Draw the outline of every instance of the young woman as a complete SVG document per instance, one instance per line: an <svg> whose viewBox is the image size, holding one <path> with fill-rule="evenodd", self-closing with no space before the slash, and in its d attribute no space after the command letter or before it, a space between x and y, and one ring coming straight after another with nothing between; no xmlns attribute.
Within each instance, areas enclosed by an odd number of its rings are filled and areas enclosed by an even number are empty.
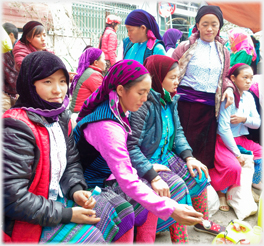
<svg viewBox="0 0 264 246"><path fill-rule="evenodd" d="M51 52L46 47L46 34L44 26L39 22L35 21L30 21L24 25L23 28L23 32L22 36L19 41L15 44L13 51L16 67L16 68L19 72L21 65L21 64L24 58L29 54L36 51L47 51Z"/></svg>
<svg viewBox="0 0 264 246"><path fill-rule="evenodd" d="M171 224L178 222L187 225L191 225L201 222L202 213L197 212L190 206L190 200L188 192L183 181L177 179L173 173L168 173L166 180L169 184L173 198L159 196L152 190L149 182L145 179L138 177L137 172L132 166L130 157L127 148L127 138L132 132L127 118L129 111L135 111L139 109L146 100L151 86L151 79L149 74L145 67L138 62L133 60L124 60L118 62L110 68L99 89L91 95L84 104L77 120L78 124L74 130L75 138L80 154L86 180L90 187L97 185L103 187L113 192L113 198L117 201L126 200L133 205L135 211L131 223L137 228L136 241L140 242L154 243L155 239L157 224L157 216L166 221L172 216ZM174 195L178 189L182 192L176 197ZM159 176L153 182L159 182Z"/></svg>
<svg viewBox="0 0 264 246"><path fill-rule="evenodd" d="M207 188L208 183L208 171L205 165L193 157L191 148L185 138L178 115L177 106L179 95L175 95L177 90L178 85L179 69L177 61L169 57L160 55L154 55L149 57L145 60L144 65L148 70L152 78L152 88L148 96L148 99L138 111L131 113L129 120L133 134L128 137L127 144L132 164L138 172L139 176L147 180L155 192L161 196L171 196L167 183L166 185L168 172L174 174L176 180L183 183L187 188L192 199L192 204L195 210L201 212L206 220L208 219ZM186 227L174 224L170 229L172 241L182 240L184 243L187 233ZM197 224L194 228L199 231L212 233L216 235L225 229L212 222L210 230L205 230L201 224ZM163 228L166 228L167 224L160 220L158 224L163 224ZM180 196L181 190L178 189L176 196ZM181 228L182 234L179 233L176 228ZM157 182L153 183L157 178L161 179Z"/></svg>
<svg viewBox="0 0 264 246"><path fill-rule="evenodd" d="M116 54L117 47L118 43L117 36L116 31L117 33L118 28L121 23L121 18L115 15L108 15L106 18L106 24L105 29L101 37L100 38L99 45L99 49L100 49L104 52L106 61L106 71L104 72L108 71L109 67L114 64L115 64L117 55Z"/></svg>
<svg viewBox="0 0 264 246"><path fill-rule="evenodd" d="M75 121L82 106L85 100L101 85L103 78L102 74L106 67L105 54L99 49L90 47L83 52L79 59L79 62L77 70L77 74L74 78L70 88L70 93L72 96L72 100L70 105L70 109L73 113L72 115L72 119L75 123Z"/></svg>
<svg viewBox="0 0 264 246"><path fill-rule="evenodd" d="M177 46L179 42L181 37L182 37L182 33L181 31L177 29L171 28L166 31L163 36L163 41L165 45L166 49L166 55L170 57L172 56L172 54Z"/></svg>
<svg viewBox="0 0 264 246"><path fill-rule="evenodd" d="M5 241L17 242L48 243L68 242L73 243L98 243L111 242L116 235L122 236L127 230L120 231L118 225L121 221L113 206L102 196L91 197L91 192L86 191L87 186L83 174L78 152L74 141L70 119L70 113L66 108L69 102L68 95L69 76L63 63L58 57L48 52L41 51L31 53L23 60L17 82L17 90L20 96L14 107L4 113L3 118L4 127L3 134L3 169L4 179L3 183L4 201L4 223Z"/></svg>
<svg viewBox="0 0 264 246"><path fill-rule="evenodd" d="M163 42L162 38L159 32L159 27L155 19L152 15L145 11L141 9L137 9L130 12L126 19L125 24L128 32L128 36L123 42L123 46L124 52L123 59L132 59L137 61L143 64L144 60L149 56L155 54L166 55L165 46Z"/></svg>
<svg viewBox="0 0 264 246"><path fill-rule="evenodd" d="M253 183L257 184L261 181L262 163L262 147L258 144L246 138L249 133L248 128L256 129L260 127L260 117L257 111L254 99L250 92L248 92L252 82L253 74L252 68L248 65L240 62L232 67L229 72L229 77L239 89L240 97L239 107L237 109L234 103L226 109L223 101L220 108L218 128L216 141L215 160L215 167L209 171L212 185L218 193L220 200L222 200L220 210L224 211L228 211L229 207L226 202L225 194L228 188L234 185L239 186L240 182L241 166L244 166L244 160L237 145L239 145L248 150L252 151L254 156L255 170L253 178Z"/></svg>
<svg viewBox="0 0 264 246"><path fill-rule="evenodd" d="M214 167L214 158L217 124L217 119L219 111L220 102L227 98L226 107L232 104L235 93L236 105L238 107L239 98L239 94L232 82L227 77L230 64L230 55L228 49L224 46L225 42L219 35L219 31L223 25L223 15L221 9L217 6L202 6L198 11L195 18L196 24L192 34L188 40L180 43L171 57L179 61L180 73L180 85L177 91L182 94L179 100L178 112L185 135L188 142L193 150L193 155L210 169Z"/></svg>

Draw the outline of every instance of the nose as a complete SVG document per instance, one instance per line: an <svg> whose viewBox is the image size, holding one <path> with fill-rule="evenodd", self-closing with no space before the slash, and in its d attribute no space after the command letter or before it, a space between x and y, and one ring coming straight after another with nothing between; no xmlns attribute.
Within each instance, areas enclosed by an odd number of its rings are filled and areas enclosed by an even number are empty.
<svg viewBox="0 0 264 246"><path fill-rule="evenodd" d="M148 94L146 92L142 98L142 102L146 102L147 100L147 98Z"/></svg>
<svg viewBox="0 0 264 246"><path fill-rule="evenodd" d="M179 79L177 77L174 81L175 86L176 85L179 85Z"/></svg>
<svg viewBox="0 0 264 246"><path fill-rule="evenodd" d="M54 83L53 87L52 90L53 88L52 92L55 94L60 94L62 91L61 87L59 83Z"/></svg>

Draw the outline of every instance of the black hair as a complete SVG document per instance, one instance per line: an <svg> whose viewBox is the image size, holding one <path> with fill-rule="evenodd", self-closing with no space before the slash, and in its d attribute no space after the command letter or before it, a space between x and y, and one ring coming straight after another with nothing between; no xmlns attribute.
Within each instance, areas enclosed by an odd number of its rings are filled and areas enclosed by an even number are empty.
<svg viewBox="0 0 264 246"><path fill-rule="evenodd" d="M101 36L99 45L99 49L101 49L103 36L105 32L107 27L112 27L113 29L120 23L112 22L111 24L107 24L106 22L105 28Z"/></svg>
<svg viewBox="0 0 264 246"><path fill-rule="evenodd" d="M178 68L178 62L174 62L171 67L169 71L170 71L176 68L177 66Z"/></svg>
<svg viewBox="0 0 264 246"><path fill-rule="evenodd" d="M18 30L16 26L14 24L6 22L7 23L5 23L2 25L5 30L8 34L8 36L11 32L12 34L13 32L15 39L18 39Z"/></svg>
<svg viewBox="0 0 264 246"><path fill-rule="evenodd" d="M30 39L35 37L36 36L40 34L45 30L44 26L40 25L35 26L29 33L28 31L28 34L26 35L26 39L25 44L28 45L30 43L27 39L28 38Z"/></svg>
<svg viewBox="0 0 264 246"><path fill-rule="evenodd" d="M242 65L236 68L232 74L229 76L234 75L236 77L239 75L240 71L245 69L250 68L252 69L252 67L246 64L244 65Z"/></svg>
<svg viewBox="0 0 264 246"><path fill-rule="evenodd" d="M88 45L84 48L83 53L86 49L90 48L94 48L93 47L92 45Z"/></svg>
<svg viewBox="0 0 264 246"><path fill-rule="evenodd" d="M123 86L126 91L127 91L132 87L143 80L144 79L148 76L150 76L150 74L148 73L143 75L142 75L136 79L132 81L130 81L124 85Z"/></svg>

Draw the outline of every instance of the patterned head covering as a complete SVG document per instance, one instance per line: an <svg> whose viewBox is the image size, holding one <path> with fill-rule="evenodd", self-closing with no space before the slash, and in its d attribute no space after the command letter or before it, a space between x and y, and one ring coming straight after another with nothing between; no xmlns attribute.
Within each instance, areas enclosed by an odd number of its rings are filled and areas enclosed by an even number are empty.
<svg viewBox="0 0 264 246"><path fill-rule="evenodd" d="M23 43L26 43L26 37L29 32L35 27L39 25L43 26L42 23L35 21L30 21L24 25L23 28L23 33L21 39L20 37L20 41Z"/></svg>
<svg viewBox="0 0 264 246"><path fill-rule="evenodd" d="M145 60L143 64L149 72L152 78L152 89L161 94L161 97L164 99L165 94L162 85L162 83L164 79L174 63L177 62L178 64L178 61L170 57L162 55L154 55L150 56ZM176 95L175 94L174 92L171 96L172 96Z"/></svg>
<svg viewBox="0 0 264 246"><path fill-rule="evenodd" d="M76 70L77 75L75 75L70 88L70 94L72 95L73 92L77 84L79 79L82 75L84 71L100 57L103 51L97 48L90 47L90 48L85 50L80 57L78 66L77 71Z"/></svg>
<svg viewBox="0 0 264 246"><path fill-rule="evenodd" d="M135 26L139 27L143 25L145 25L148 29L152 31L154 35L157 39L162 40L162 38L159 32L159 27L154 17L150 14L144 10L140 9L136 9L131 12L130 12L125 21L125 25Z"/></svg>
<svg viewBox="0 0 264 246"><path fill-rule="evenodd" d="M176 44L178 40L182 37L182 32L180 30L176 29L169 29L164 33L163 38L163 40L165 44L166 50L167 51L171 48L176 48Z"/></svg>
<svg viewBox="0 0 264 246"><path fill-rule="evenodd" d="M121 60L113 65L108 71L103 80L101 86L94 92L90 96L84 103L78 116L77 121L79 121L87 115L93 112L97 106L105 100L109 100L110 107L115 116L120 120L121 124L123 121L128 122L123 111L119 102L117 94L115 91L118 85L124 85L136 79L145 74L149 73L145 67L137 61L133 60Z"/></svg>
<svg viewBox="0 0 264 246"><path fill-rule="evenodd" d="M58 115L64 111L68 105L69 101L68 95L69 97L68 91L67 93L63 102L63 103L48 102L42 99L38 94L35 87L34 82L48 77L60 69L62 69L65 75L68 86L69 84L69 75L65 66L61 59L55 55L49 52L43 51L36 51L38 52L33 52L26 56L23 60L17 81L17 93L19 94L19 98L14 106L16 108L20 108L36 113L45 117L50 118L49 121L54 121L58 120Z"/></svg>

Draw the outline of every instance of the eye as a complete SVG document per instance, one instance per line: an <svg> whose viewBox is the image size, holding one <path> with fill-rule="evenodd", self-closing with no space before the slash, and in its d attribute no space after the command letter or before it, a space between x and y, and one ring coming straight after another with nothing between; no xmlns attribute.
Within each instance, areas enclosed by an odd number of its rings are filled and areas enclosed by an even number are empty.
<svg viewBox="0 0 264 246"><path fill-rule="evenodd" d="M67 81L65 80L61 80L61 83L67 83Z"/></svg>
<svg viewBox="0 0 264 246"><path fill-rule="evenodd" d="M43 82L46 83L48 84L52 82L48 80L47 80Z"/></svg>

